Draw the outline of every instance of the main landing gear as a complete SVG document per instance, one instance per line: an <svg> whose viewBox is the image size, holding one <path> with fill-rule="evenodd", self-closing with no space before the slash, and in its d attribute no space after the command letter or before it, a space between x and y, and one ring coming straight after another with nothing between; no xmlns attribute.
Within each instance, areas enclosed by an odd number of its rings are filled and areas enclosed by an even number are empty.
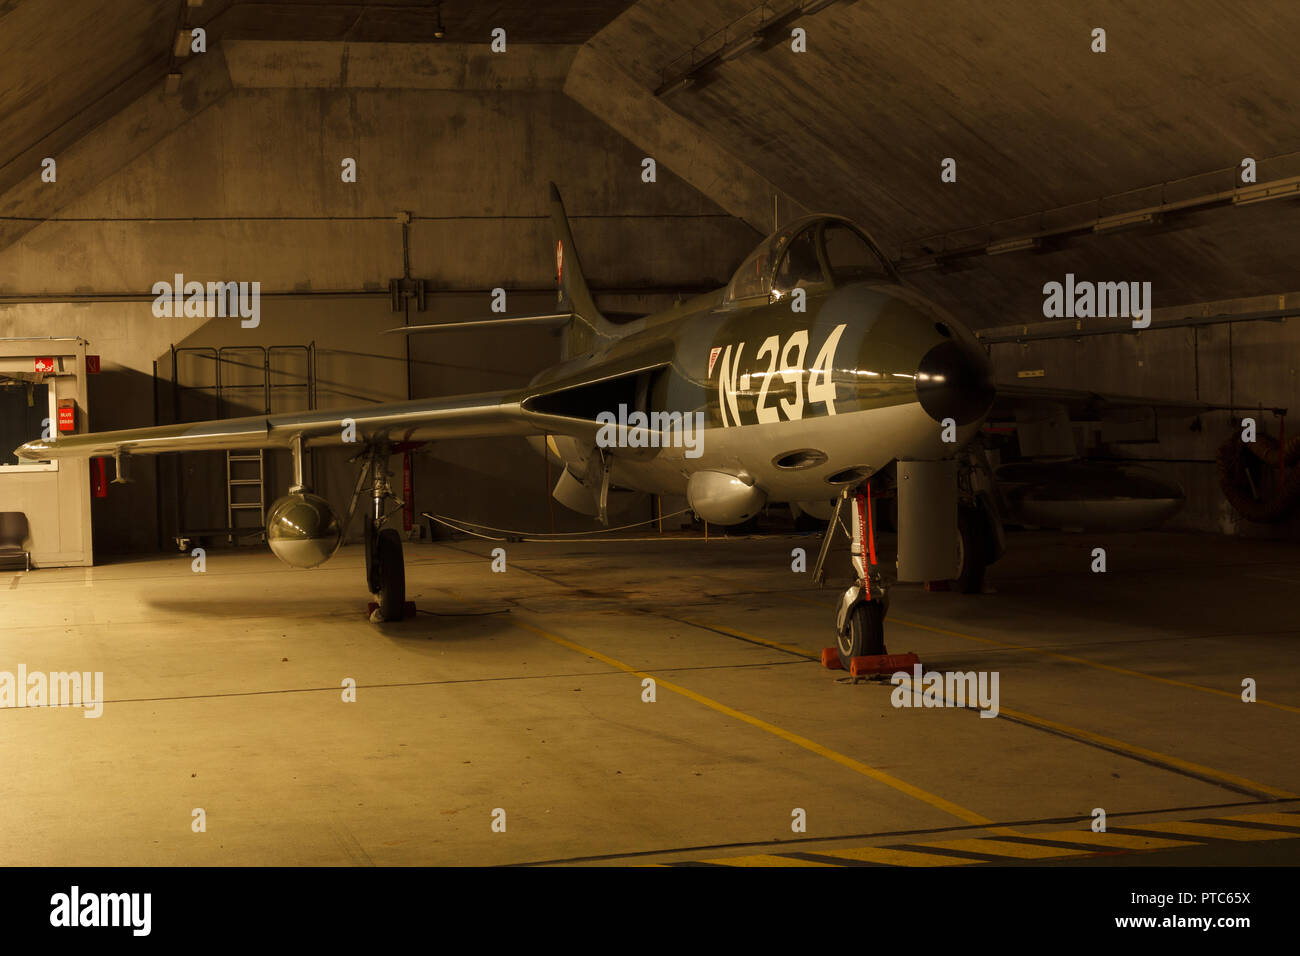
<svg viewBox="0 0 1300 956"><path fill-rule="evenodd" d="M837 500L834 512L826 530L814 575L820 585L823 575L823 566L835 528L842 526L841 517L848 502L848 531L851 542L851 560L857 581L841 595L836 616L836 650L843 668L848 669L854 657L883 655L887 653L884 641L884 622L888 607L888 597L876 557L874 543L874 519L871 506L870 483L866 482L860 489L845 489Z"/></svg>
<svg viewBox="0 0 1300 956"><path fill-rule="evenodd" d="M980 444L970 446L960 462L958 474L959 495L958 508L957 572L954 582L958 592L969 594L981 593L986 590L986 578L988 567L1000 559L1005 548L1005 541L997 503L996 484L986 452Z"/></svg>
<svg viewBox="0 0 1300 956"><path fill-rule="evenodd" d="M367 587L378 603L371 614L372 623L400 621L409 609L405 597L405 578L401 539L397 531L383 526L388 517L404 504L391 493L387 463L392 450L387 444L377 443L363 451L363 464L354 493L352 507L354 511L365 484L370 484L369 506L364 517L364 544Z"/></svg>

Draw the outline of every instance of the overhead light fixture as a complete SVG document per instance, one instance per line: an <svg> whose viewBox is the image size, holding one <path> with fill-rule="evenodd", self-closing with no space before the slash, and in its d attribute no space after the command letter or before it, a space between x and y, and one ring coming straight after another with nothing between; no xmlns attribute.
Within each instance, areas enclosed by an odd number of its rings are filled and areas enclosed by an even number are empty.
<svg viewBox="0 0 1300 956"><path fill-rule="evenodd" d="M445 31L441 16L441 2L435 3L435 22L433 35L435 39L441 39L445 37Z"/></svg>
<svg viewBox="0 0 1300 956"><path fill-rule="evenodd" d="M173 94L180 90L182 74L179 72L169 72L166 77L165 86L166 93Z"/></svg>
<svg viewBox="0 0 1300 956"><path fill-rule="evenodd" d="M193 35L191 29L179 29L174 42L173 55L178 58L183 58L189 56L191 52L192 40Z"/></svg>
<svg viewBox="0 0 1300 956"><path fill-rule="evenodd" d="M689 88L695 84L695 78L690 75L684 75L665 85L658 91L658 95L663 96L667 96Z"/></svg>
<svg viewBox="0 0 1300 956"><path fill-rule="evenodd" d="M764 39L763 34L756 32L736 42L722 51L720 55L721 60L728 61L739 56L762 43Z"/></svg>
<svg viewBox="0 0 1300 956"><path fill-rule="evenodd" d="M1252 188L1235 190L1232 200L1234 205L1247 205L1277 199L1291 198L1300 195L1300 177L1293 178L1273 183L1268 183Z"/></svg>
<svg viewBox="0 0 1300 956"><path fill-rule="evenodd" d="M1161 214L1157 212L1139 212L1137 213L1126 213L1098 219L1093 226L1093 230L1096 234L1158 223L1161 219Z"/></svg>
<svg viewBox="0 0 1300 956"><path fill-rule="evenodd" d="M1037 250L1041 244L1039 238L1027 238L1011 239L989 244L985 249L986 255L996 255L1022 251Z"/></svg>

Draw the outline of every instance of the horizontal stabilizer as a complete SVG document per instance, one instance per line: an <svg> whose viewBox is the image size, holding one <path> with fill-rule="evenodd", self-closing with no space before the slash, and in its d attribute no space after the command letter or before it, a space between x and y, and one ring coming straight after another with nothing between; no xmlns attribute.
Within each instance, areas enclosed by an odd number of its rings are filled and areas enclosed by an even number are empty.
<svg viewBox="0 0 1300 956"><path fill-rule="evenodd" d="M386 330L382 334L410 334L451 331L464 331L474 329L493 329L516 326L561 327L573 318L572 313L559 313L510 317L398 327Z"/></svg>

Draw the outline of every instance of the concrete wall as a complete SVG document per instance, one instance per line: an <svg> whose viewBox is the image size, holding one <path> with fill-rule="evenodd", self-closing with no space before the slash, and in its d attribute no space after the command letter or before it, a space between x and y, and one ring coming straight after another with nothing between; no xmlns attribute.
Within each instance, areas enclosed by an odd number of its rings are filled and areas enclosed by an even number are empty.
<svg viewBox="0 0 1300 956"><path fill-rule="evenodd" d="M1280 421L1266 409L1288 407L1287 435L1293 438L1300 423L1300 318L1276 322L1253 322L1038 341L992 345L992 357L998 380L1174 399L1196 399L1213 404L1246 406L1237 412L1214 412L1191 419L1162 414L1158 424L1158 443L1112 444L1107 451L1112 456L1150 462L1153 467L1182 484L1187 494L1187 505L1169 526L1233 534L1300 540L1300 514L1277 526L1244 522L1231 509L1220 490L1215 451L1227 438L1241 436L1232 423L1243 415L1257 418L1261 432L1277 437ZM1300 294L1293 293L1154 310L1153 323L1194 315L1236 314L1280 309L1300 302ZM1044 376L1020 380L1018 372L1042 370ZM1263 404L1263 416L1249 407Z"/></svg>
<svg viewBox="0 0 1300 956"><path fill-rule="evenodd" d="M554 265L545 184L554 179L565 193L583 263L594 288L628 292L603 301L658 301L635 292L722 282L759 237L661 166L656 184L641 182L641 152L563 94L552 48L532 75L513 60L511 79L498 84L479 64L431 84L466 89L354 88L300 73L304 64L284 55L236 70L236 88L0 253L0 294L22 300L0 305L0 335L80 335L103 357L103 372L92 385L94 431L154 423L154 364L169 378L169 347L317 344L321 408L520 385L559 354L556 340L547 332L431 336L411 342L413 375L407 381L404 338L377 334L409 318L389 310L388 281L406 270L432 284L427 312L409 311L410 322L489 317L489 289L507 288L511 313L551 308ZM551 525L544 460L517 440L441 444L416 466L419 505L500 526L545 529ZM225 525L224 462L220 456L187 455L161 466L159 488L150 462L138 464L135 483L93 503L97 547L105 552L151 550L174 529L173 467L182 469L185 523ZM259 280L263 296L260 327L244 330L235 319L155 318L148 290L177 273L197 281ZM352 492L351 471L340 455L325 455L319 489L343 510ZM287 486L287 463L273 459L267 501ZM358 182L342 183L340 162L347 156L358 160ZM555 506L559 530L591 525ZM170 389L159 391L158 420L170 420ZM381 71L363 82L391 88L402 82ZM77 190L74 172L68 169L51 188ZM107 294L138 294L134 300L86 301ZM411 214L404 245L400 210ZM260 411L260 396L241 411Z"/></svg>

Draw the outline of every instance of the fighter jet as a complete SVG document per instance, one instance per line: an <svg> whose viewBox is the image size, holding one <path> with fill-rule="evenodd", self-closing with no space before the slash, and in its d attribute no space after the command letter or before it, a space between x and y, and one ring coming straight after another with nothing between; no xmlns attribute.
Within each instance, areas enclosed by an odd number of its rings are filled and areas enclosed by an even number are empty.
<svg viewBox="0 0 1300 956"><path fill-rule="evenodd" d="M345 523L304 481L303 450L332 444L355 447L359 471L352 507L363 499L366 584L378 603L375 620L400 620L405 610L405 583L401 540L385 522L400 505L389 483L388 458L422 443L472 437L527 436L563 464L553 494L561 503L607 522L612 489L684 496L700 519L722 526L744 523L771 502L830 521L818 565L837 526L850 533L854 584L841 596L834 625L840 659L882 652L887 597L874 549L874 519L867 495L889 495L903 461L953 461L957 517L952 566L965 591L980 589L984 568L1001 555L1003 538L993 482L976 435L998 396L984 347L958 319L907 286L867 232L839 215L813 215L788 223L763 240L724 287L630 322L613 323L597 309L586 280L559 192L550 185L557 300L553 313L390 329L404 335L543 324L560 329L562 359L519 389L302 413L268 415L73 435L29 442L15 452L26 461L112 456L123 479L134 456L197 450L287 448L294 458L294 482L265 515L270 550L292 567L311 568L327 560L343 542Z"/></svg>

